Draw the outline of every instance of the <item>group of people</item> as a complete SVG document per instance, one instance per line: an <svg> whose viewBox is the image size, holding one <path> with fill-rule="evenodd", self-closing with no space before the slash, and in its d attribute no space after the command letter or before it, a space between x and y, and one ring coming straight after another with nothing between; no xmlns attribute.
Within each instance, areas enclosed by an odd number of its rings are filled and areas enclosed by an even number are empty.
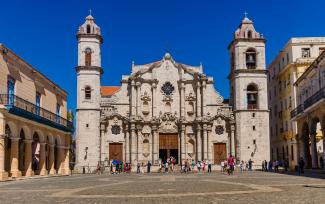
<svg viewBox="0 0 325 204"><path fill-rule="evenodd" d="M192 173L199 172L205 172L207 168L207 171L209 173L211 173L212 169L212 164L210 160L205 160L196 162L193 160L185 160L182 164L181 172L183 173L194 172Z"/></svg>
<svg viewBox="0 0 325 204"><path fill-rule="evenodd" d="M283 160L277 160L271 161L271 159L268 163L265 159L262 163L262 171L270 171L279 172L279 167L283 167L285 172L289 171L288 170L289 164L288 165L288 160L284 159L286 160L281 161Z"/></svg>

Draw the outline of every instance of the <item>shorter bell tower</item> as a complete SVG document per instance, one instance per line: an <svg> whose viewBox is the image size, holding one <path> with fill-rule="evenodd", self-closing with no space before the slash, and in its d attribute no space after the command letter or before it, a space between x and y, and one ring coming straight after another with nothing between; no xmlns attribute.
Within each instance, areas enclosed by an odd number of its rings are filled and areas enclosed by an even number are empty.
<svg viewBox="0 0 325 204"><path fill-rule="evenodd" d="M103 41L101 34L100 29L96 24L92 15L88 15L85 20L84 24L81 25L77 33L78 47L78 66L76 67L77 79L77 98L76 121L77 121L76 128L76 168L80 170L84 167L96 168L97 165L100 160L100 100L101 96L100 91L101 81L100 81L103 70L101 66L101 45Z"/></svg>

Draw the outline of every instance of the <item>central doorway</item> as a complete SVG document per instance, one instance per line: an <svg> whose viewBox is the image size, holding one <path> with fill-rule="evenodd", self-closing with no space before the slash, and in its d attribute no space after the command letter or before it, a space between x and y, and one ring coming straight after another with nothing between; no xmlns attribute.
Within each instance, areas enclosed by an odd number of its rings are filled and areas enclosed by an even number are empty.
<svg viewBox="0 0 325 204"><path fill-rule="evenodd" d="M226 143L214 143L214 164L220 164L222 160L223 161L227 159L227 156Z"/></svg>
<svg viewBox="0 0 325 204"><path fill-rule="evenodd" d="M121 143L110 143L109 146L109 160L114 160L123 161L123 144Z"/></svg>
<svg viewBox="0 0 325 204"><path fill-rule="evenodd" d="M178 163L178 135L176 134L160 134L159 137L159 157L162 161L166 161L166 159L172 156L173 157L176 159L176 163Z"/></svg>

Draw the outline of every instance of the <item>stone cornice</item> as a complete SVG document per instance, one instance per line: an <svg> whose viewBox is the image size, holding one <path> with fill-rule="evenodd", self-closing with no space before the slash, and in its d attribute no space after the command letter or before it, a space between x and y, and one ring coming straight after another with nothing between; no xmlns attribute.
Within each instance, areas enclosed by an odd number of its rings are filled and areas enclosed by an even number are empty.
<svg viewBox="0 0 325 204"><path fill-rule="evenodd" d="M104 73L102 68L97 66L78 66L75 68L77 73L78 73L82 70L93 71L97 71L101 73L99 74L103 74Z"/></svg>
<svg viewBox="0 0 325 204"><path fill-rule="evenodd" d="M266 43L266 39L264 38L251 38L253 39L247 38L239 38L232 40L228 46L228 51L232 45L239 42L261 42Z"/></svg>
<svg viewBox="0 0 325 204"><path fill-rule="evenodd" d="M103 44L103 39L101 35L95 34L84 34L80 33L76 35L76 36L78 40L81 38L95 38L99 40L101 44L102 42Z"/></svg>

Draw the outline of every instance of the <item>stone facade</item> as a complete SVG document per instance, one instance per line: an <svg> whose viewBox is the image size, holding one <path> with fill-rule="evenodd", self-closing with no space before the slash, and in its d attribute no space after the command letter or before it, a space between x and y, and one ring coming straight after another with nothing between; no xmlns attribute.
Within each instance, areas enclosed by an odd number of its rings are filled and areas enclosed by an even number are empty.
<svg viewBox="0 0 325 204"><path fill-rule="evenodd" d="M298 165L299 155L298 132L299 132L296 120L291 120L291 116L290 112L294 110L298 107L299 94L297 90L297 86L294 86L297 80L313 62L325 48L325 37L303 37L301 38L291 38L280 52L268 67L269 72L268 76L269 96L270 120L271 153L272 160L287 161L291 169L294 169Z"/></svg>
<svg viewBox="0 0 325 204"><path fill-rule="evenodd" d="M236 111L242 111L236 118L236 124L232 108L227 101L215 90L213 78L205 75L202 66L192 66L177 62L173 58L170 53L166 53L161 60L143 65L132 64L131 74L122 77L121 86L117 87L101 86L100 79L102 72L99 56L101 39L100 31L92 16L88 16L78 32L79 64L77 68L78 88L77 128L76 132L77 142L77 168L88 167L93 170L100 162L104 163L116 159L133 164L150 162L155 165L170 156L174 157L179 164L189 160L201 161L208 160L215 164L219 164L221 160L227 159L227 155L232 154L239 160L247 161L251 158L257 162L268 159L269 153L267 99L264 48L264 39L253 41L251 46L255 46L259 53L257 74L253 72L246 72L241 74L235 91L237 99ZM239 108L243 86L252 81L256 82L261 90L260 99L260 110L256 110L256 116L251 120L252 111L245 108ZM257 130L253 131L250 123L256 123ZM237 55L242 55L244 51L236 49ZM86 53L95 53L93 57ZM251 149L247 152L247 146ZM240 41L237 45L242 46ZM235 76L233 70L231 75ZM240 60L235 62L240 64Z"/></svg>

